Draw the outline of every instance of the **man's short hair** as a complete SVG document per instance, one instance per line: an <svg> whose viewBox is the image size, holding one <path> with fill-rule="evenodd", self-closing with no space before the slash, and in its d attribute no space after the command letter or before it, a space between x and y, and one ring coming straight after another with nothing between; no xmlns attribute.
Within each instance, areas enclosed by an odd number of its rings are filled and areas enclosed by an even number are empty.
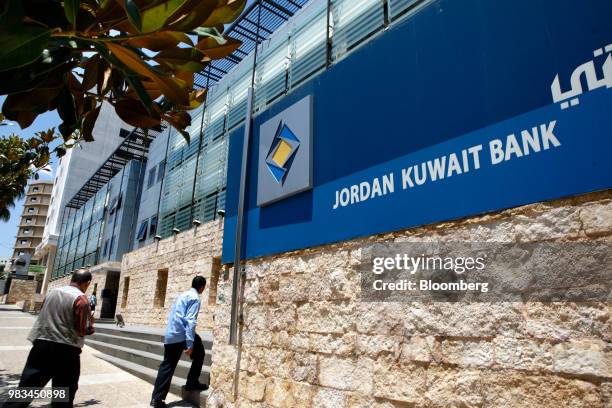
<svg viewBox="0 0 612 408"><path fill-rule="evenodd" d="M82 284L89 282L92 280L92 274L88 271L84 269L81 269L74 271L71 280L71 282Z"/></svg>
<svg viewBox="0 0 612 408"><path fill-rule="evenodd" d="M199 276L194 277L192 281L192 288L194 288L199 291L199 290L203 289L206 285L206 280L203 276Z"/></svg>

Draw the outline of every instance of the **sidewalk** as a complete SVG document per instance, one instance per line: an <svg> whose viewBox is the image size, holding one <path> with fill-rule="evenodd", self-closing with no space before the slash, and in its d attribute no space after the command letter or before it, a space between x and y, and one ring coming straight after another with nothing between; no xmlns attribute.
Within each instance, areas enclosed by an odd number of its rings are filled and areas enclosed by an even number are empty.
<svg viewBox="0 0 612 408"><path fill-rule="evenodd" d="M85 346L81 355L81 374L74 407L115 408L125 408L148 407L150 400L153 386L146 382L96 357L97 353L94 349ZM0 305L0 395L5 394L6 390L17 385L31 346L30 342L26 338L32 325L36 318L27 313L23 313L13 306L7 305ZM177 395L169 394L166 401L170 406L179 407L191 407L192 405L183 401ZM31 407L47 407L51 404L40 401L33 401Z"/></svg>

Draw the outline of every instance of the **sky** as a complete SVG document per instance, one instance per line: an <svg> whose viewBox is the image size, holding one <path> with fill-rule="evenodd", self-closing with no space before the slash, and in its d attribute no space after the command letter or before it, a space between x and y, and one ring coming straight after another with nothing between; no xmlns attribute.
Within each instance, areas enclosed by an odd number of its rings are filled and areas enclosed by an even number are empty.
<svg viewBox="0 0 612 408"><path fill-rule="evenodd" d="M5 136L15 132L23 138L29 138L35 133L52 127L56 127L62 122L57 113L54 111L39 115L31 126L22 130L17 123L11 122L11 126L4 126L0 127L0 136ZM11 211L11 218L8 222L0 221L0 257L10 257L15 243L15 238L17 231L17 227L23 207L23 199L16 202L15 207ZM52 164L53 174L49 175L45 175L45 173L41 173L41 179L51 179L55 171L57 164L57 157L52 157ZM3 95L0 99L0 105L4 102L5 98Z"/></svg>

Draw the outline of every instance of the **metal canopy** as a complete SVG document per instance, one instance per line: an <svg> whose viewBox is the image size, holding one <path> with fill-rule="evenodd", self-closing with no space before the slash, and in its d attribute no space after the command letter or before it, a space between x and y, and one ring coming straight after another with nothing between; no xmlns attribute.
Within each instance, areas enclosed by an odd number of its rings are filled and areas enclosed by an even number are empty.
<svg viewBox="0 0 612 408"><path fill-rule="evenodd" d="M242 45L233 53L224 59L212 61L204 70L196 74L194 80L194 88L206 88L218 81L255 49L256 45L266 39L285 22L306 4L309 0L256 0L245 9L242 15L224 32L229 36L238 40L242 41Z"/></svg>
<svg viewBox="0 0 612 408"><path fill-rule="evenodd" d="M67 204L66 207L76 209L81 207L103 187L132 160L146 160L151 142L167 127L164 124L157 129L149 129L147 136L142 129L135 129L130 132L122 129L121 135L126 138L118 147L115 151L104 163L90 178Z"/></svg>

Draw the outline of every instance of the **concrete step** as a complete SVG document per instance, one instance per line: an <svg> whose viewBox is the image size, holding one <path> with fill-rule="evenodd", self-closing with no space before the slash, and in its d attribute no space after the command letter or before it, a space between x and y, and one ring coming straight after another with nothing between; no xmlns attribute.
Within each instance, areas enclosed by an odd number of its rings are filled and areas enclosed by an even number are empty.
<svg viewBox="0 0 612 408"><path fill-rule="evenodd" d="M157 371L163 359L163 353L154 353L124 346L99 340L95 340L87 338L85 344L107 355ZM180 360L175 371L175 376L186 380L191 364L190 360ZM199 379L201 383L209 384L210 372L210 366L204 365Z"/></svg>
<svg viewBox="0 0 612 408"><path fill-rule="evenodd" d="M139 350L163 356L164 352L164 347L163 343L156 341L145 340L122 336L96 332L92 335L87 337L87 340L92 340L102 342L108 344L112 344L132 349ZM204 365L209 366L211 365L211 359L212 349L205 349L206 354L204 362ZM180 359L187 362L191 361L188 355L183 353Z"/></svg>
<svg viewBox="0 0 612 408"><path fill-rule="evenodd" d="M131 338L141 340L163 343L165 330L165 329L144 327L126 326L122 328L111 324L95 324L95 332L98 334L104 334ZM199 332L201 338L205 349L212 349L212 334Z"/></svg>
<svg viewBox="0 0 612 408"><path fill-rule="evenodd" d="M136 339L145 340L163 343L164 339L164 335L162 331L158 332L153 331L147 332L140 330L130 330L130 326L121 328L108 324L98 324L93 326L96 333L115 335L123 337L136 338Z"/></svg>
<svg viewBox="0 0 612 408"><path fill-rule="evenodd" d="M95 356L116 366L132 374L141 379L153 384L155 381L157 374L157 370L149 368L115 357L101 353L97 353ZM170 392L181 397L183 393L182 388L185 382L185 380L174 375L171 382ZM200 393L200 407L206 407L206 399L208 395L208 391L204 391Z"/></svg>

